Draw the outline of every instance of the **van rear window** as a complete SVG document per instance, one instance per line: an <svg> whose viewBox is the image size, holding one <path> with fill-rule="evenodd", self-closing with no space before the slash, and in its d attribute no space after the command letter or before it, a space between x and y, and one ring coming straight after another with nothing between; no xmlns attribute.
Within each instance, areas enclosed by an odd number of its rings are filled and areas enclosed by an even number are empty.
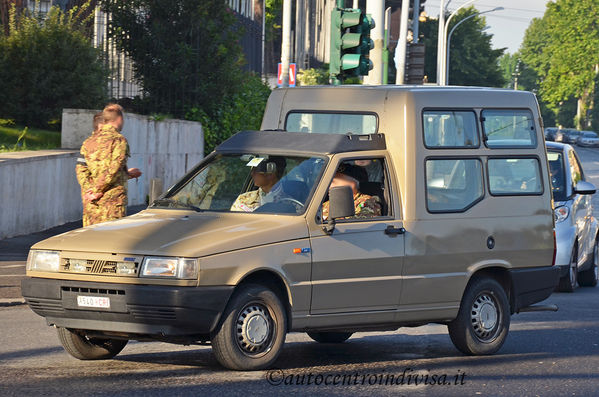
<svg viewBox="0 0 599 397"><path fill-rule="evenodd" d="M285 129L289 132L325 133L332 134L373 134L377 132L377 115L370 113L351 113L329 112L293 111L287 114Z"/></svg>
<svg viewBox="0 0 599 397"><path fill-rule="evenodd" d="M543 190L539 162L536 158L489 158L488 162L489 190L492 195L533 195L542 194Z"/></svg>
<svg viewBox="0 0 599 397"><path fill-rule="evenodd" d="M475 148L479 147L479 140L475 113L471 111L435 110L428 110L423 112L423 126L425 142L425 146L429 148Z"/></svg>
<svg viewBox="0 0 599 397"><path fill-rule="evenodd" d="M487 147L492 148L519 147L536 147L536 135L533 116L529 110L482 110L483 129Z"/></svg>
<svg viewBox="0 0 599 397"><path fill-rule="evenodd" d="M426 185L427 207L429 212L463 212L470 208L482 198L484 193L483 187L482 168L480 159L430 159L426 160Z"/></svg>

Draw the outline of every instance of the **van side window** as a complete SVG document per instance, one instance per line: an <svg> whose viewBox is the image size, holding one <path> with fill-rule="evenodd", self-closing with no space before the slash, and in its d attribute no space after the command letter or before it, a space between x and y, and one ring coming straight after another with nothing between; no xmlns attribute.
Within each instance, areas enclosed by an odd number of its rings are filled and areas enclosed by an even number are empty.
<svg viewBox="0 0 599 397"><path fill-rule="evenodd" d="M426 162L426 189L427 207L429 212L461 212L465 211L472 206L482 198L484 193L483 184L482 166L480 159L461 159L428 159Z"/></svg>
<svg viewBox="0 0 599 397"><path fill-rule="evenodd" d="M435 110L427 110L423 112L423 126L425 145L428 148L475 148L479 147L479 139L477 126L476 115L473 111Z"/></svg>
<svg viewBox="0 0 599 397"><path fill-rule="evenodd" d="M387 176L386 164L383 158L368 158L362 159L343 160L339 165L330 186L337 186L346 185L355 189L354 199L356 214L355 219L367 218L391 215L390 205L391 202L389 184ZM322 219L327 220L329 204L327 195L322 206Z"/></svg>
<svg viewBox="0 0 599 397"><path fill-rule="evenodd" d="M514 147L536 147L536 135L533 116L531 111L527 110L482 110L482 115L484 138L487 147L491 148Z"/></svg>
<svg viewBox="0 0 599 397"><path fill-rule="evenodd" d="M542 194L543 190L539 162L536 158L489 158L488 163L489 187L490 193L494 195L533 195Z"/></svg>

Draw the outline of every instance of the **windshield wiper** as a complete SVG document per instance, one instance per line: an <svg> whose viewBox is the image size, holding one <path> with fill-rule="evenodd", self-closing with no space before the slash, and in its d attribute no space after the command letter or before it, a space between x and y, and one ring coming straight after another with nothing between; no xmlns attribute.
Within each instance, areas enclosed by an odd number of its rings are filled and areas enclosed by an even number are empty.
<svg viewBox="0 0 599 397"><path fill-rule="evenodd" d="M182 208L191 209L197 212L201 212L205 211L198 207L192 205L184 204L178 201L171 198L163 198L155 200L152 204L152 207L157 206L161 206L178 207Z"/></svg>

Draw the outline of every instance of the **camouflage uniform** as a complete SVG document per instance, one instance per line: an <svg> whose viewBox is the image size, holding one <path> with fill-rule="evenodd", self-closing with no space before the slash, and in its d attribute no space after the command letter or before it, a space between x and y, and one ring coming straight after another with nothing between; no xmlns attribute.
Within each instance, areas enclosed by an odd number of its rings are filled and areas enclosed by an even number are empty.
<svg viewBox="0 0 599 397"><path fill-rule="evenodd" d="M355 216L350 218L365 218L377 216L381 216L382 210L379 197L374 196L370 196L359 192L354 194ZM326 201L322 207L322 216L324 220L327 220L329 211L329 201Z"/></svg>
<svg viewBox="0 0 599 397"><path fill-rule="evenodd" d="M83 226L104 222L121 218L126 215L127 199L127 183L128 179L127 164L127 159L130 155L129 148L126 138L110 125L105 125L98 131L93 133L82 145L81 153L85 160L86 164L77 164L77 178L82 188L83 196L90 188L93 193L104 193L100 199L90 202L83 200Z"/></svg>
<svg viewBox="0 0 599 397"><path fill-rule="evenodd" d="M267 203L279 201L283 195L283 191L280 184L274 186L270 192L266 193L261 188L240 194L229 210L231 211L246 212L252 212L261 206Z"/></svg>

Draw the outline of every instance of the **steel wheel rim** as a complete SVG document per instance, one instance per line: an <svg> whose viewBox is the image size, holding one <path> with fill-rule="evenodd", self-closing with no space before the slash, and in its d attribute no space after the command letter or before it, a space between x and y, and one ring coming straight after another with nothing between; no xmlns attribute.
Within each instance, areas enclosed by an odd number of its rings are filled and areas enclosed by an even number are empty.
<svg viewBox="0 0 599 397"><path fill-rule="evenodd" d="M244 306L238 313L235 328L235 336L238 346L243 353L248 356L254 358L262 357L270 351L274 343L274 336L276 333L276 325L272 313L268 307L259 302L251 302Z"/></svg>
<svg viewBox="0 0 599 397"><path fill-rule="evenodd" d="M494 341L500 332L503 321L502 314L499 309L500 305L492 292L485 292L480 293L473 302L471 310L471 323L474 334L481 342L490 343Z"/></svg>

